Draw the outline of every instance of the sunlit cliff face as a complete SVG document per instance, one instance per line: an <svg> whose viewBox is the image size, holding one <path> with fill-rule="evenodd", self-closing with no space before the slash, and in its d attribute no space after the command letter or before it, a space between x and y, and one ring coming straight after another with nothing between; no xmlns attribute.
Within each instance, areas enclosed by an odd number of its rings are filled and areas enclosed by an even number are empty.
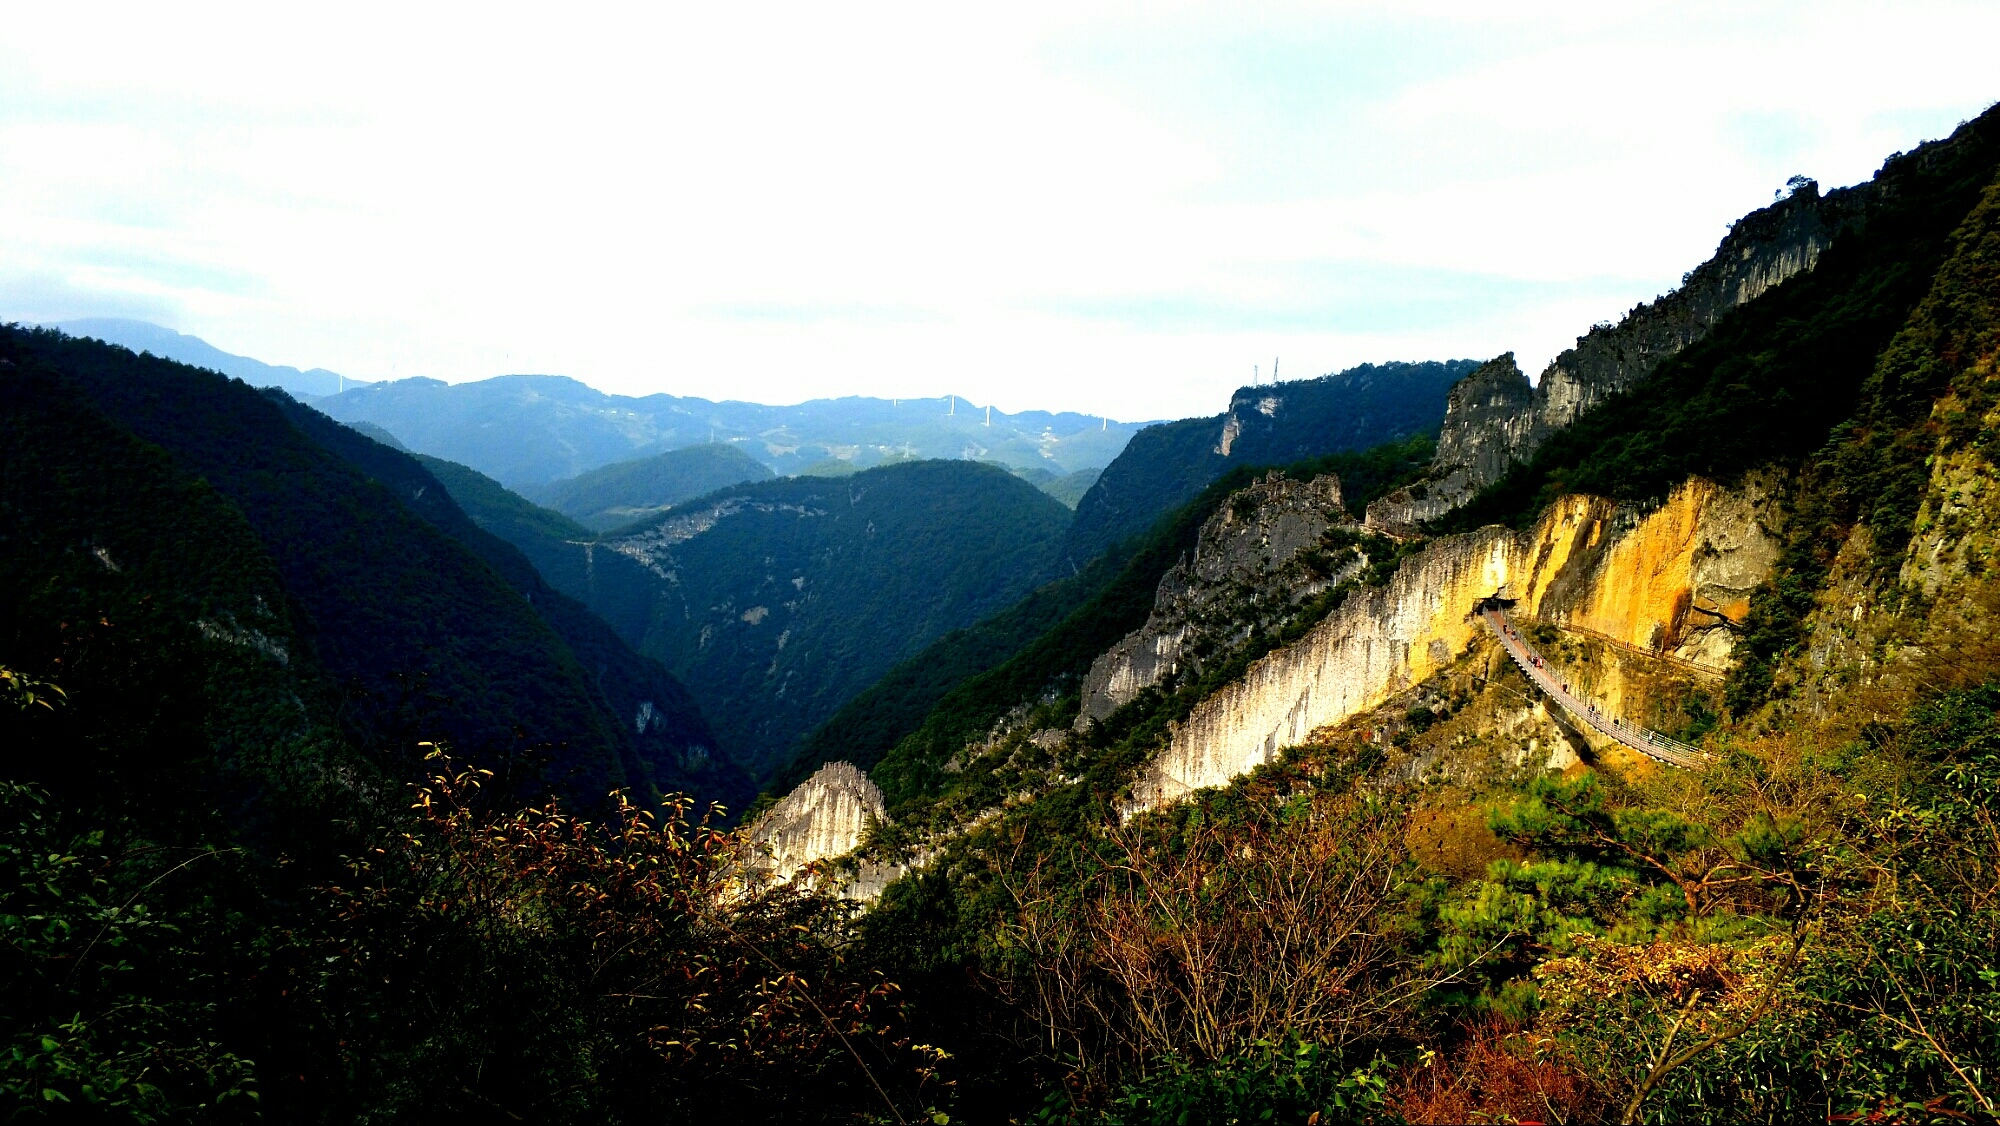
<svg viewBox="0 0 2000 1126"><path fill-rule="evenodd" d="M1440 540L1405 564L1387 587L1358 593L1303 640L1254 664L1242 680L1207 699L1176 729L1169 746L1135 783L1131 809L1153 807L1199 787L1218 785L1276 757L1280 751L1439 672L1464 652L1482 626L1469 614L1476 600L1497 594L1515 600L1514 614L1593 634L1639 650L1717 667L1726 662L1732 644L1720 616L1741 621L1749 591L1767 574L1779 547L1764 518L1768 506L1758 485L1728 492L1704 481L1690 481L1650 513L1628 512L1598 498L1570 497L1553 506L1528 533L1494 527ZM1622 694L1619 685L1607 682L1598 689L1611 704Z"/></svg>

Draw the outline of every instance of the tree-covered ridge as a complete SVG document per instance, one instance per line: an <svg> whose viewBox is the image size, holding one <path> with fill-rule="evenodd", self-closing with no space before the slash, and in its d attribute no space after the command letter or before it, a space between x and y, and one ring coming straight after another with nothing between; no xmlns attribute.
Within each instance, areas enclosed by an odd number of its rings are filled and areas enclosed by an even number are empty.
<svg viewBox="0 0 2000 1126"><path fill-rule="evenodd" d="M1102 474L1102 469L1094 467L1055 477L1036 485L1073 511Z"/></svg>
<svg viewBox="0 0 2000 1126"><path fill-rule="evenodd" d="M455 502L475 524L526 551L526 545L541 540L563 541L591 539L595 532L558 512L536 505L487 476L455 462L420 454L415 457L448 491Z"/></svg>
<svg viewBox="0 0 2000 1126"><path fill-rule="evenodd" d="M174 793L197 777L225 787L209 795L213 813L230 809L233 787L253 792L290 770L310 770L316 747L329 736L338 702L297 625L298 608L284 587L279 566L238 508L209 484L179 469L165 451L140 441L97 410L79 390L46 367L15 353L0 363L0 518L0 635L8 666L22 676L55 683L92 719L62 753L38 757L18 743L4 748L9 776L101 792L105 801L140 800L150 784ZM181 745L176 754L134 755L123 744L154 738Z"/></svg>
<svg viewBox="0 0 2000 1126"><path fill-rule="evenodd" d="M755 747L774 771L794 756L797 738L938 635L962 628L1027 591L1067 516L1063 509L1017 476L993 467L964 462L908 463L834 479L800 478L734 485L632 526L595 536L463 466L433 461L439 477L474 522L516 545L552 585L585 603L636 648L663 661L687 682L733 756ZM665 522L711 511L723 514L715 526L660 553L613 550L616 540L639 542ZM938 691L968 673L952 660L924 680ZM866 725L895 727L917 705L894 706Z"/></svg>
<svg viewBox="0 0 2000 1126"><path fill-rule="evenodd" d="M1144 570L1130 577L1123 574L1134 545L1128 544L1098 557L1078 574L1046 584L1000 612L970 626L945 634L920 652L900 662L805 736L791 761L773 777L766 791L775 794L787 793L827 762L846 761L870 771L906 736L917 729L948 695L1012 658L1123 577L1126 583L1144 585Z"/></svg>
<svg viewBox="0 0 2000 1126"><path fill-rule="evenodd" d="M834 900L789 889L744 895L735 843L674 800L661 821L641 805L578 794L609 809L611 830L546 802L551 780L529 755L501 756L492 770L433 770L423 742L401 744L355 722L355 697L321 669L281 559L235 500L99 410L60 340L8 335L0 367L0 769L0 1104L9 1118L154 1122L437 1120L494 1112L545 1121L692 1120L722 1113L848 1119L858 1105L922 1108L930 1056L895 1038L893 988L844 962L847 914ZM413 461L295 406L219 380L180 386L147 387L191 427L215 420L181 396L222 393L244 427L294 419L272 487L327 468L328 445L374 471L350 503L403 494L444 525L455 510ZM442 698L410 717L413 728L451 718ZM99 357L111 372L138 376L119 357Z"/></svg>
<svg viewBox="0 0 2000 1126"><path fill-rule="evenodd" d="M529 776L592 794L619 780L645 788L645 777L631 777L630 715L613 713L576 654L544 617L487 562L407 504L391 489L316 441L291 421L279 403L220 375L48 331L0 331L0 354L20 368L46 371L122 428L167 450L179 470L202 478L242 513L276 563L297 627L299 656L325 674L340 696L337 717L347 738L370 748L410 747L423 736L452 738L467 754L512 762ZM428 479L410 458L328 422L330 429ZM457 511L433 480L428 491L450 512Z"/></svg>
<svg viewBox="0 0 2000 1126"><path fill-rule="evenodd" d="M739 764L720 752L715 735L687 690L652 659L639 656L614 630L580 603L550 586L525 554L504 539L476 525L458 505L449 489L418 459L392 449L275 392L271 393L294 424L331 452L386 487L494 570L554 629L585 671L594 700L615 729L627 788L642 796L682 792L741 811L751 793L750 779ZM520 508L546 514L514 498L509 514ZM461 476L476 474L457 466Z"/></svg>
<svg viewBox="0 0 2000 1126"><path fill-rule="evenodd" d="M1070 515L1059 503L1004 470L965 461L924 461L880 468L843 478L790 478L734 486L668 511L660 521L611 533L588 553L643 559L654 592L644 619L612 624L642 634L641 650L662 660L694 692L726 748L767 777L791 756L800 737L895 665L945 633L974 623L1031 590ZM602 612L612 608L607 600L590 603ZM683 522L696 532L681 539Z"/></svg>
<svg viewBox="0 0 2000 1126"><path fill-rule="evenodd" d="M636 522L685 501L741 482L771 479L773 471L732 444L712 443L678 449L647 457L618 462L549 484L524 488L525 496L600 532Z"/></svg>

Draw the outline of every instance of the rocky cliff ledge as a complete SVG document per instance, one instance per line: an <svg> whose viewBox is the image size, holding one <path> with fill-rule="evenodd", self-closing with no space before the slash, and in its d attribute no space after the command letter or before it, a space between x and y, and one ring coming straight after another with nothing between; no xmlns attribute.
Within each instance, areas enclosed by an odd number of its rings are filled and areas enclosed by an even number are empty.
<svg viewBox="0 0 2000 1126"><path fill-rule="evenodd" d="M1879 190L1875 182L1822 195L1809 181L1786 199L1739 219L1711 258L1684 277L1682 286L1653 302L1636 306L1616 324L1598 325L1552 362L1532 388L1509 353L1489 362L1453 388L1428 481L1384 497L1368 507L1368 526L1391 531L1405 530L1452 511L1504 475L1514 463L1527 460L1546 439L1597 404L1644 380L1663 362L1705 336L1724 315L1794 275L1811 270L1833 238L1859 224Z"/></svg>
<svg viewBox="0 0 2000 1126"><path fill-rule="evenodd" d="M1082 683L1079 731L1092 720L1102 720L1146 689L1178 674L1198 675L1204 661L1239 645L1252 629L1273 627L1304 600L1346 579L1366 565L1366 557L1349 545L1330 543L1327 533L1356 527L1342 504L1339 478L1328 473L1308 482L1292 481L1274 473L1238 492L1202 526L1192 558L1183 558L1162 577L1148 623L1096 659Z"/></svg>
<svg viewBox="0 0 2000 1126"><path fill-rule="evenodd" d="M790 879L811 863L845 856L857 849L870 825L887 818L883 794L865 774L849 762L829 762L755 821L745 832L762 854L762 868L778 880Z"/></svg>
<svg viewBox="0 0 2000 1126"><path fill-rule="evenodd" d="M1658 509L1636 513L1590 497L1570 497L1553 506L1532 530L1518 533L1498 527L1438 540L1404 564L1387 587L1358 592L1298 643L1255 662L1241 680L1208 698L1175 730L1169 745L1134 784L1131 810L1167 803L1194 789L1222 784L1307 739L1314 729L1338 723L1430 677L1463 653L1480 627L1470 614L1474 600L1497 593L1516 601L1515 613L1604 638L1619 646L1713 666L1726 664L1732 644L1729 623L1742 620L1750 590L1768 573L1780 544L1768 526L1774 509L1754 483L1739 493L1691 480ZM1617 706L1617 685L1599 686L1605 703Z"/></svg>

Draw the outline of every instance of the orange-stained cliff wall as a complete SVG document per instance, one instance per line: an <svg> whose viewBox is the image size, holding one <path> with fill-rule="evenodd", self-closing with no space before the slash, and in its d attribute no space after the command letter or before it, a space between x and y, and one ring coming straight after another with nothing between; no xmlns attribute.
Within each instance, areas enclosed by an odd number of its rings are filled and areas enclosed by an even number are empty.
<svg viewBox="0 0 2000 1126"><path fill-rule="evenodd" d="M1750 592L1774 562L1779 544L1767 525L1769 505L1758 482L1734 492L1691 480L1653 512L1631 513L1595 497L1565 497L1525 534L1495 527L1439 540L1403 565L1387 587L1358 593L1302 640L1255 663L1240 680L1198 705L1134 786L1131 809L1166 803L1195 788L1220 785L1306 740L1312 731L1376 705L1445 668L1482 628L1469 614L1476 600L1496 594L1515 600L1515 614L1596 633L1632 647L1715 667L1727 662L1731 641L1717 614L1740 620Z"/></svg>

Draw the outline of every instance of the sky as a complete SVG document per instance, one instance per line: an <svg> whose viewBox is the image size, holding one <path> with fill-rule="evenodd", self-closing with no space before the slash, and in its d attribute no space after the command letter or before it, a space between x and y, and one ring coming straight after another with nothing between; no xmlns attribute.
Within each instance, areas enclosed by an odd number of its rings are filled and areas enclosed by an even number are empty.
<svg viewBox="0 0 2000 1126"><path fill-rule="evenodd" d="M851 394L912 397L954 393L1005 409L1078 410L1128 420L1214 414L1253 373L1299 379L1370 361L1489 357L1511 349L1532 373L1589 328L1669 289L1795 173L1843 186L2000 100L2000 3L1629 3L1047 4L99 4L10 5L0 28L0 321L138 316L262 360L371 379L557 373L609 390L784 402Z"/></svg>

